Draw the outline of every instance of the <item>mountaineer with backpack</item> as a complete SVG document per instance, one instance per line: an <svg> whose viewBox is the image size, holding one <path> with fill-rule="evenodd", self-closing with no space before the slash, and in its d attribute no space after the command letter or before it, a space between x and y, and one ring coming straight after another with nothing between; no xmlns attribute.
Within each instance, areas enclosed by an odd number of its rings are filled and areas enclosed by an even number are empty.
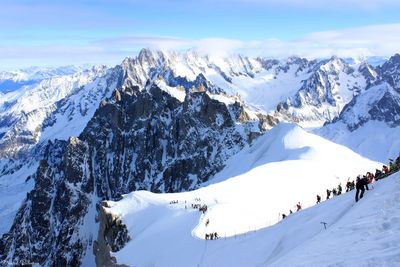
<svg viewBox="0 0 400 267"><path fill-rule="evenodd" d="M357 203L359 199L360 198L360 200L363 196L365 191L365 189L369 190L368 185L367 178L365 176L362 178L359 176L358 175L356 182L356 194L355 199ZM360 197L359 196L360 190L361 192Z"/></svg>
<svg viewBox="0 0 400 267"><path fill-rule="evenodd" d="M327 201L330 197L331 191L328 189L326 190L327 194L327 199L326 197Z"/></svg>

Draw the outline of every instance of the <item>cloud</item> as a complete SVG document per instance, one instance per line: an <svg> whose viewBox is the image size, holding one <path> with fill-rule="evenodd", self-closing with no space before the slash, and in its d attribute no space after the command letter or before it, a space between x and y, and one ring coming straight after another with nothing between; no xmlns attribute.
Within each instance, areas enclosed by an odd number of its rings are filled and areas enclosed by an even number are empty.
<svg viewBox="0 0 400 267"><path fill-rule="evenodd" d="M201 52L223 55L235 53L240 53L252 55L259 55L275 57L286 57L294 54L312 58L325 57L336 55L345 57L352 56L388 56L400 51L400 24L388 24L384 25L375 25L341 30L310 33L299 39L287 41L276 39L245 41L236 39L216 38L194 39L188 39L169 37L124 37L113 39L100 40L96 44L108 47L112 49L117 49L123 47L130 47L134 48L143 47L147 47L165 50L182 50L190 48L199 50Z"/></svg>
<svg viewBox="0 0 400 267"><path fill-rule="evenodd" d="M118 64L127 56L133 56L143 47L165 50L179 50L194 49L200 52L218 56L224 56L239 53L251 56L260 56L280 58L295 55L311 58L325 58L334 55L342 57L375 56L389 56L400 52L400 24L387 24L385 25L376 25L332 31L310 33L301 38L294 40L284 40L274 39L245 41L236 39L218 38L191 39L174 37L152 36L124 36L117 38L101 39L85 45L73 45L66 46L62 45L30 46L0 45L0 58L2 58L2 65L7 67L35 65L58 65L91 63Z"/></svg>

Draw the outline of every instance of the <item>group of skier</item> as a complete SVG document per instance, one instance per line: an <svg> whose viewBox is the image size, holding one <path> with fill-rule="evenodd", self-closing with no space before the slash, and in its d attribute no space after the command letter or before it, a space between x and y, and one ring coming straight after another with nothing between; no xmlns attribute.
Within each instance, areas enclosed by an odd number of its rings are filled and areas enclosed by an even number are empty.
<svg viewBox="0 0 400 267"><path fill-rule="evenodd" d="M206 233L205 235L205 239L208 240L215 240L219 238L218 234L216 233L218 232L214 232L209 234Z"/></svg>
<svg viewBox="0 0 400 267"><path fill-rule="evenodd" d="M376 169L375 174L368 172L364 175L357 176L356 181L347 181L346 186L346 192L352 191L352 190L356 189L355 200L357 202L363 197L365 190L369 190L368 185L372 183L374 180L377 181L384 178L389 175L393 173L398 171L400 167L400 156L395 160L390 159L389 167L385 165L382 166L382 170ZM339 183L337 195L341 193L341 186ZM327 199L329 199L331 191L327 189ZM317 203L319 203L318 198L319 197L317 194ZM335 196L335 192L333 189L332 191Z"/></svg>
<svg viewBox="0 0 400 267"><path fill-rule="evenodd" d="M209 207L205 204L201 205L202 204L193 204L190 206L194 209L197 209L204 214L207 212L208 208Z"/></svg>
<svg viewBox="0 0 400 267"><path fill-rule="evenodd" d="M219 238L217 232L212 232L214 233L206 233L205 235L205 239L208 240L215 240ZM206 228L209 225L210 221L208 218L205 223Z"/></svg>
<svg viewBox="0 0 400 267"><path fill-rule="evenodd" d="M346 192L352 191L352 190L356 189L355 200L357 202L364 196L365 190L369 190L368 184L372 184L373 180L377 181L384 178L389 175L400 170L400 155L394 160L390 159L389 167L385 165L382 166L382 170L376 169L375 174L368 172L364 175L359 175L356 179L356 181L352 181L348 180L346 184ZM333 188L332 190L326 189L326 198L327 200L331 198L331 194L335 196L342 194L342 186L340 183L337 188ZM317 194L316 199L317 199L316 204L321 203L321 196ZM301 210L301 205L299 201L296 205L297 211ZM282 215L282 219L286 219L287 215L283 213ZM293 212L290 210L290 214Z"/></svg>
<svg viewBox="0 0 400 267"><path fill-rule="evenodd" d="M330 199L331 194L331 192L333 196L341 195L342 193L342 186L340 182L338 186L336 187L338 188L334 188L331 190L327 189L326 191L327 195L327 198L325 199ZM317 203L320 203L321 199L318 202L318 196L320 195L317 195ZM319 198L321 198L320 196Z"/></svg>

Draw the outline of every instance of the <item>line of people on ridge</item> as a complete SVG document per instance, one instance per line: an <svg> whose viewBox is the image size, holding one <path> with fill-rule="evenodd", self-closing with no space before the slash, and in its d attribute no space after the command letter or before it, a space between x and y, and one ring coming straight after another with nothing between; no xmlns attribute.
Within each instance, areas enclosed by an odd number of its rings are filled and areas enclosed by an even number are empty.
<svg viewBox="0 0 400 267"><path fill-rule="evenodd" d="M356 189L355 200L357 202L364 196L365 190L369 190L368 184L372 184L373 180L377 181L386 177L400 170L400 155L395 159L397 160L389 159L389 167L385 165L382 166L382 170L376 169L375 174L369 172L365 175L361 175L357 176L356 181L352 181L348 180L346 184L346 192L352 191L352 190ZM342 187L341 182L337 188L333 188L332 190L327 189L326 192L327 195L326 200L330 199L331 193L335 196L342 194ZM317 199L316 204L321 203L322 197L318 193L316 197ZM296 205L297 211L301 210L301 205L299 201ZM287 216L284 212L282 215L282 219L285 219ZM289 210L289 213L292 214L292 210Z"/></svg>
<svg viewBox="0 0 400 267"><path fill-rule="evenodd" d="M389 159L390 160L389 167L385 165L382 166L382 170L376 169L375 174L375 175L369 172L361 177L361 175L358 176L356 180L356 190L355 201L357 202L363 197L365 190L369 190L368 184L372 184L373 180L377 181L382 179L400 170L400 156L399 156L395 159L397 160Z"/></svg>
<svg viewBox="0 0 400 267"><path fill-rule="evenodd" d="M203 204L198 203L194 204L192 202L191 206L193 209L197 209L204 214L207 212L208 208L209 207L205 204L201 205ZM177 200L173 200L168 203L170 204L177 204L180 202ZM195 198L196 203L197 202L201 201L200 198ZM185 210L186 208L187 210L187 205L185 205ZM185 204L187 203L186 200L184 202Z"/></svg>

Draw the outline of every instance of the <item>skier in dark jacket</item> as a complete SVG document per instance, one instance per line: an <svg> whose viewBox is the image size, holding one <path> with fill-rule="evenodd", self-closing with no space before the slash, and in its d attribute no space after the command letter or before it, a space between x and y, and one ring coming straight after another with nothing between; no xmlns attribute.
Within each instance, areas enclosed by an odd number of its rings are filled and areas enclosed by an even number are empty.
<svg viewBox="0 0 400 267"><path fill-rule="evenodd" d="M366 189L367 190L369 190L368 184L369 184L367 176L364 175L363 178L363 182Z"/></svg>
<svg viewBox="0 0 400 267"><path fill-rule="evenodd" d="M333 196L336 196L337 194L337 189L335 188L333 188L332 191Z"/></svg>
<svg viewBox="0 0 400 267"><path fill-rule="evenodd" d="M354 190L355 186L355 184L354 179L351 183L351 185L350 190Z"/></svg>
<svg viewBox="0 0 400 267"><path fill-rule="evenodd" d="M346 186L346 192L349 192L351 187L351 182L349 181L347 181Z"/></svg>
<svg viewBox="0 0 400 267"><path fill-rule="evenodd" d="M361 199L362 198L365 191L365 189L369 190L368 185L367 179L368 178L364 177L363 178L357 177L356 186L356 194L355 198L356 202L358 202L359 198ZM359 196L359 192L361 191L360 197Z"/></svg>
<svg viewBox="0 0 400 267"><path fill-rule="evenodd" d="M377 182L380 178L381 180L382 172L382 171L378 169L377 168L375 173L374 177L375 175L375 179Z"/></svg>
<svg viewBox="0 0 400 267"><path fill-rule="evenodd" d="M326 197L327 201L330 197L331 191L328 189L326 190L327 194L327 199Z"/></svg>
<svg viewBox="0 0 400 267"><path fill-rule="evenodd" d="M341 184L338 185L337 193L339 196L342 192L342 188Z"/></svg>
<svg viewBox="0 0 400 267"><path fill-rule="evenodd" d="M321 201L321 196L317 195L317 200L316 204L319 204Z"/></svg>

